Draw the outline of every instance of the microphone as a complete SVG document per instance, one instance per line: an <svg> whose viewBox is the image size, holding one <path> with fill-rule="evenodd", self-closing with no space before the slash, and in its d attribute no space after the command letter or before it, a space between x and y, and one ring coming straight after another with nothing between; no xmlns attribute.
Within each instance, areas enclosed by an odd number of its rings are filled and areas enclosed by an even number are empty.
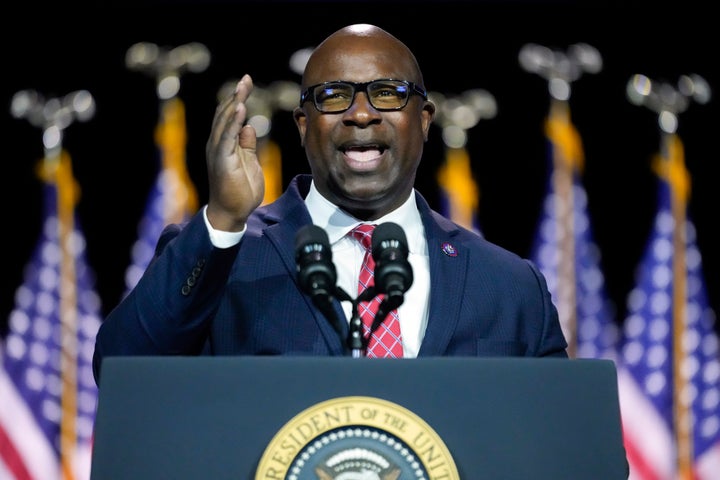
<svg viewBox="0 0 720 480"><path fill-rule="evenodd" d="M295 237L295 253L298 281L303 291L310 295L316 307L322 312L339 335L343 335L343 329L337 313L333 305L333 300L336 296L340 301L352 301L351 297L341 288L336 286L337 274L335 266L332 260L332 252L328 236L324 229L312 224L308 224L299 229ZM357 328L362 328L361 322L350 322L350 330L347 344L343 343L345 350L351 349L353 356L357 356L356 352L361 348L362 334L358 335L354 333Z"/></svg>
<svg viewBox="0 0 720 480"><path fill-rule="evenodd" d="M390 311L402 304L404 300L404 293L409 289L413 282L413 274L411 266L407 260L409 249L408 251L407 239L403 229L397 223L387 222L377 226L374 230L372 238L372 255L375 262L374 281L376 293L385 293L383 304Z"/></svg>
<svg viewBox="0 0 720 480"><path fill-rule="evenodd" d="M336 290L337 273L332 258L332 252L327 234L323 228L311 224L303 227L295 234L295 252L298 280L303 291L310 295L317 306L321 308L327 308L330 304Z"/></svg>

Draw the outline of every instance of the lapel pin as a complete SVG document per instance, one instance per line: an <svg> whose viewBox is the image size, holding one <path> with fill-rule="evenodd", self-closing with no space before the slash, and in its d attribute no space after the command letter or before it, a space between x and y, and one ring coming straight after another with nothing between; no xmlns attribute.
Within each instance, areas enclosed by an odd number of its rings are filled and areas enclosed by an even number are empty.
<svg viewBox="0 0 720 480"><path fill-rule="evenodd" d="M458 253L454 246L448 242L444 242L441 247L444 254L451 257L456 257Z"/></svg>

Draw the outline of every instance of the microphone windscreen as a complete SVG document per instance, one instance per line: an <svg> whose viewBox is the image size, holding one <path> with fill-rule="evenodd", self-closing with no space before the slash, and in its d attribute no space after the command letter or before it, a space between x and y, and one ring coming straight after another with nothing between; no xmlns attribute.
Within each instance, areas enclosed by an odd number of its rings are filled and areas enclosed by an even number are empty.
<svg viewBox="0 0 720 480"><path fill-rule="evenodd" d="M296 253L300 253L304 248L306 246L315 244L324 247L330 251L329 238L326 231L317 225L309 224L311 225L306 225L299 229L295 237Z"/></svg>
<svg viewBox="0 0 720 480"><path fill-rule="evenodd" d="M379 225L374 229L372 237L372 251L374 256L389 247L397 248L404 257L407 257L408 253L408 247L407 238L403 229L397 223L391 222L386 222Z"/></svg>
<svg viewBox="0 0 720 480"><path fill-rule="evenodd" d="M315 225L307 225L298 230L295 239L296 243L295 258L298 277L298 281L302 289L314 297L321 296L326 299L330 298L337 279L335 267L332 261L332 252L327 234L325 230Z"/></svg>

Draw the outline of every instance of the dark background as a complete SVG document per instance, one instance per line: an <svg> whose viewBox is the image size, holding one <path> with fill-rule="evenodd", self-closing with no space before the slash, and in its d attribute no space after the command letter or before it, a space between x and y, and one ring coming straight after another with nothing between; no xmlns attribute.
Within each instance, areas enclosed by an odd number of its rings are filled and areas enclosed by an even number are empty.
<svg viewBox="0 0 720 480"><path fill-rule="evenodd" d="M40 129L10 115L10 101L16 91L33 88L48 98L87 88L95 98L98 111L90 121L73 123L65 132L64 146L72 157L74 173L83 193L77 210L87 241L87 253L106 312L118 301L124 289L124 274L158 164L153 135L159 109L153 78L125 68L125 53L132 44L143 41L171 47L195 41L207 45L213 60L205 72L184 74L179 96L185 101L188 127L187 164L203 204L207 197L204 150L221 84L249 72L260 85L277 80L300 81L287 65L291 54L300 48L311 47L333 31L349 23L370 22L387 29L413 48L423 69L428 90L454 95L477 87L491 92L498 105L498 114L470 129L468 147L481 194L479 217L486 238L527 257L534 235L545 186L546 158L543 122L550 101L545 80L520 68L517 57L522 46L530 42L564 50L573 43L585 42L600 50L605 65L599 74L586 74L574 83L570 103L573 121L583 139L586 161L584 176L592 225L601 253L607 288L621 316L655 214L656 182L649 163L661 144L656 113L628 102L624 87L634 73L675 84L681 74L701 74L718 95L718 26L705 6L688 2L563 2L559 1L375 2L196 2L111 3L104 6L6 7L2 17L4 115L0 115L3 153L2 183L4 276L0 299L0 323L3 327L14 303L14 291L22 282L22 267L29 261L41 231L42 185L33 171L43 152ZM697 229L711 305L720 309L720 236L717 225L720 191L718 183L718 100L714 98L706 105L694 103L679 118L679 134L685 145L686 162L693 181L689 211ZM272 137L281 144L285 180L308 169L290 113L280 111L274 120ZM433 206L440 207L434 174L444 158L439 126L433 128L416 184Z"/></svg>

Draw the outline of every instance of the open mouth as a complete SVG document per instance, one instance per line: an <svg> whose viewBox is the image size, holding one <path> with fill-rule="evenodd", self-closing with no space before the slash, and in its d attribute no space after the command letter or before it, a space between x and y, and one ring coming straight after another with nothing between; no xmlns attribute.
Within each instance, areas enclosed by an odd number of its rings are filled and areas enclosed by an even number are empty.
<svg viewBox="0 0 720 480"><path fill-rule="evenodd" d="M345 156L354 162L362 162L360 163L369 162L379 159L382 155L385 150L376 146L368 146L366 147L352 147L344 149Z"/></svg>

